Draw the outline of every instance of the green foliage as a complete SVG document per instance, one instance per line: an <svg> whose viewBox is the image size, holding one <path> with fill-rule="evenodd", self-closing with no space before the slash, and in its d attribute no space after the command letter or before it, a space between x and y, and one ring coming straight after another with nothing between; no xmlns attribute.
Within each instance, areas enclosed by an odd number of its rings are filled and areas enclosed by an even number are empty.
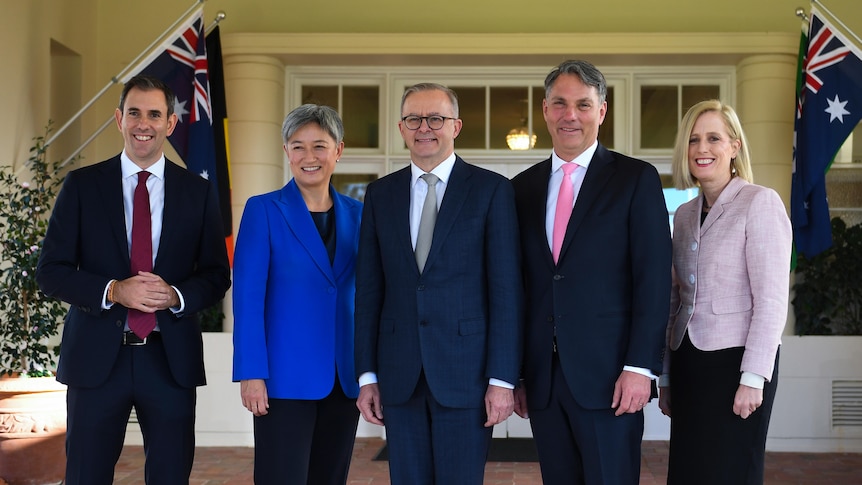
<svg viewBox="0 0 862 485"><path fill-rule="evenodd" d="M202 331L207 332L222 332L223 328L223 321L225 317L223 310L223 301L219 301L214 305L199 312L199 320Z"/></svg>
<svg viewBox="0 0 862 485"><path fill-rule="evenodd" d="M801 335L862 335L862 224L849 227L839 218L833 218L832 223L833 247L812 258L799 257L796 276L794 305L796 321L796 334Z"/></svg>
<svg viewBox="0 0 862 485"><path fill-rule="evenodd" d="M33 376L51 375L59 348L49 348L47 341L58 333L60 323L67 310L60 301L48 297L39 290L35 278L35 272L47 228L50 209L63 180L58 163L49 164L45 161L47 148L44 143L50 129L50 123L44 135L36 138L28 163L31 179L22 182L11 166L0 166L0 259L2 266L0 273L0 376L18 373Z"/></svg>

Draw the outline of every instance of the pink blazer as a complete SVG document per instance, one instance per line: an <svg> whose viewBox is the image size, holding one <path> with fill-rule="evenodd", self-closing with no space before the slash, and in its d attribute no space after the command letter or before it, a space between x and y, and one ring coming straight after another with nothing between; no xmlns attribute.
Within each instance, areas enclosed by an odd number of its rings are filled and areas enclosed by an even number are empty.
<svg viewBox="0 0 862 485"><path fill-rule="evenodd" d="M675 214L673 240L673 282L667 340L669 349L678 349L686 332L696 348L709 351L733 347L745 347L740 371L752 372L768 379L772 376L775 357L787 319L792 235L791 226L781 199L774 190L749 183L735 176L721 194L701 226L700 221L703 197L698 197L682 205ZM669 374L669 350L664 358L664 373Z"/></svg>

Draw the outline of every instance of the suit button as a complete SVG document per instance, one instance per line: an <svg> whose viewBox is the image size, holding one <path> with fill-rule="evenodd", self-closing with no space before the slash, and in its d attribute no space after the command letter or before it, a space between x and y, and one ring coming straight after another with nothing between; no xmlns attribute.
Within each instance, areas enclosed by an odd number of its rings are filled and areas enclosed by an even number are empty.
<svg viewBox="0 0 862 485"><path fill-rule="evenodd" d="M693 307L691 304L687 309L687 313L690 315L693 314Z"/></svg>
<svg viewBox="0 0 862 485"><path fill-rule="evenodd" d="M335 292L335 288L331 287L328 287L327 289L327 293L330 294L334 294Z"/></svg>
<svg viewBox="0 0 862 485"><path fill-rule="evenodd" d="M120 320L118 320L115 322L115 326L118 327L118 328L123 326L124 324L124 322Z"/></svg>
<svg viewBox="0 0 862 485"><path fill-rule="evenodd" d="M420 285L417 287L417 291L423 291L425 289L425 285Z"/></svg>
<svg viewBox="0 0 862 485"><path fill-rule="evenodd" d="M691 251L696 251L698 246L698 244L697 242L693 242L691 245Z"/></svg>
<svg viewBox="0 0 862 485"><path fill-rule="evenodd" d="M564 279L564 276L562 275L557 274L553 276L553 278L556 282L557 281Z"/></svg>
<svg viewBox="0 0 862 485"><path fill-rule="evenodd" d="M419 325L424 327L428 325L427 321L422 320L422 321L419 322Z"/></svg>
<svg viewBox="0 0 862 485"><path fill-rule="evenodd" d="M694 284L696 280L696 278L694 274L690 274L689 278L689 282L692 284Z"/></svg>
<svg viewBox="0 0 862 485"><path fill-rule="evenodd" d="M88 313L90 312L90 307L86 306L81 306L79 307L83 312Z"/></svg>
<svg viewBox="0 0 862 485"><path fill-rule="evenodd" d="M549 316L547 318L548 323L549 322L553 322L554 320L554 319L553 315Z"/></svg>

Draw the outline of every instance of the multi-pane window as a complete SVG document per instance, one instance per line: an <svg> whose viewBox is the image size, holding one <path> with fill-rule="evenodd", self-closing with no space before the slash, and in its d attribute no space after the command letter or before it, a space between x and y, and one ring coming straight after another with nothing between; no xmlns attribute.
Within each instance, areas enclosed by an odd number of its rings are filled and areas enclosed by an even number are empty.
<svg viewBox="0 0 862 485"><path fill-rule="evenodd" d="M449 86L457 93L463 128L455 143L456 150L473 160L485 160L497 167L510 163L519 167L538 157L546 157L552 147L542 110L546 68L433 68L426 73L417 72L417 68L353 68L353 72L344 72L349 68L305 67L290 76L291 92L288 98L292 107L308 101L336 107L344 120L346 153L337 171L353 170L350 163L361 163L363 173L375 164L380 164L379 173L386 173L406 164L408 153L397 128L400 117L400 101L405 88L417 82L436 82ZM662 173L670 173L669 161L679 123L686 110L700 100L712 98L733 102L734 66L677 68L647 67L611 67L603 69L608 85L608 107L604 122L599 130L599 140L604 146L655 163ZM506 137L521 132L528 134L527 150L514 150Z"/></svg>
<svg viewBox="0 0 862 485"><path fill-rule="evenodd" d="M382 116L379 109L381 87L377 85L326 85L308 84L301 87L301 103L310 103L326 105L335 108L340 114L344 124L345 132L344 138L345 146L353 148L380 148L380 125Z"/></svg>

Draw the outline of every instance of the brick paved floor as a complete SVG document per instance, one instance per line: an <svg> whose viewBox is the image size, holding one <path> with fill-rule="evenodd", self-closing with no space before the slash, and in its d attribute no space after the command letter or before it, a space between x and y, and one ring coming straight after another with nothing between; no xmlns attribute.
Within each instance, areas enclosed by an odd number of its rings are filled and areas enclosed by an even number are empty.
<svg viewBox="0 0 862 485"><path fill-rule="evenodd" d="M766 463L766 485L862 485L862 454L828 453L788 453L768 452ZM252 468L253 452L252 448L207 447L198 448L190 485L252 485ZM381 439L359 438L356 442L349 478L348 485L388 485L388 463L372 460L384 443ZM538 485L542 484L537 463L513 463L491 462L486 465L485 485ZM668 448L667 441L648 441L644 443L642 458L641 485L665 484ZM126 447L116 468L114 484L143 484L143 451L141 447Z"/></svg>

